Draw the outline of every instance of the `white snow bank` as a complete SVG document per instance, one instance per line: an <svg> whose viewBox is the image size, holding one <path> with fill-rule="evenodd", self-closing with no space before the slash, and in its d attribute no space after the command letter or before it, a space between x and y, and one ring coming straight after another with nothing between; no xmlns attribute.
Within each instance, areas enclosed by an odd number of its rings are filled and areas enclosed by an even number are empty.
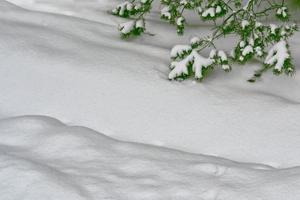
<svg viewBox="0 0 300 200"><path fill-rule="evenodd" d="M300 91L300 75L291 78L283 76L279 77L267 74L260 83L250 84L246 82L258 65L254 63L246 67L235 66L233 73L225 74L220 70L214 73L202 84L193 81L171 82L167 80L170 48L174 45L188 42L188 37L197 34L203 35L209 31L207 27L195 27L182 38L177 37L174 30L164 23L151 21L149 29L158 34L154 37L146 36L129 42L120 40L117 30L117 19L107 14L107 7L100 6L113 1L79 1L76 5L71 2L61 6L60 0L41 0L31 4L25 0L23 6L35 8L43 7L42 12L24 10L5 1L0 1L0 92L0 116L4 118L23 115L45 115L55 117L71 124L82 125L123 140L162 145L192 152L221 156L240 161L266 163L281 167L300 166L299 154L300 150ZM290 44L295 54L296 66L300 64L299 48L300 41L298 33ZM72 11L72 17L61 11L60 15L43 13L53 7ZM220 44L224 50L234 41L223 41ZM84 13L85 19L79 17Z"/></svg>
<svg viewBox="0 0 300 200"><path fill-rule="evenodd" d="M68 126L53 118L38 116L25 116L0 120L0 200L36 200L40 199L55 200L90 200L94 199L125 200L164 200L168 199L193 200L214 200L218 199L227 200L300 200L300 168L278 169L262 165L247 163L239 163L220 158L186 153L179 151L151 146L117 141L87 128L75 126Z"/></svg>

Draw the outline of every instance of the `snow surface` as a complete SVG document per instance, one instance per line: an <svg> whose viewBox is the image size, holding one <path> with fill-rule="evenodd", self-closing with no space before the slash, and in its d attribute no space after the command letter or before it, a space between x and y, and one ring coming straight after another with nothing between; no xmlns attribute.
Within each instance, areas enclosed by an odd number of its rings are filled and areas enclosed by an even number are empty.
<svg viewBox="0 0 300 200"><path fill-rule="evenodd" d="M44 199L55 200L59 199L68 200L102 199L119 200L164 200L168 199L189 200L280 200L284 199L295 200L300 199L300 167L280 170L263 165L239 163L215 157L185 153L178 151L139 144L122 142L112 139L90 129L76 126L68 126L53 118L38 116L26 116L0 120L0 189L0 199L7 200L33 200Z"/></svg>
<svg viewBox="0 0 300 200"><path fill-rule="evenodd" d="M120 40L117 25L121 20L106 13L119 2L103 0L8 0L30 10L26 10L2 0L0 4L0 92L0 161L0 199L73 199L179 199L266 200L299 199L300 165L300 109L299 76L289 77L266 74L260 82L253 84L245 82L259 66L254 62L245 67L233 66L233 72L226 74L219 69L201 84L194 81L177 82L168 80L170 50L174 44L184 44L195 35L202 36L209 32L209 27L193 25L184 37L177 37L175 28L159 21L159 16L150 15L149 32L155 32L155 36L146 35L139 39L124 41ZM300 36L298 32L290 44L295 57L295 61L298 71L300 61L299 52ZM117 141L107 136L123 140L168 147L164 148ZM234 39L217 43L225 50L234 44ZM179 152L166 148L174 148L202 155ZM92 129L76 127L71 125L85 126ZM38 117L33 115L42 115L51 117ZM262 163L270 166L250 163ZM234 162L220 157L238 161ZM204 156L214 155L219 157Z"/></svg>

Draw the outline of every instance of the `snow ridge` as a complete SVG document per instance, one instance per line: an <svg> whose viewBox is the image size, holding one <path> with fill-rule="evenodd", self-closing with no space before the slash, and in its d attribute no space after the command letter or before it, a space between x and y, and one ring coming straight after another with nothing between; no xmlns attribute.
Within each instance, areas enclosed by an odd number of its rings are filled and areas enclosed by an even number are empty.
<svg viewBox="0 0 300 200"><path fill-rule="evenodd" d="M240 163L216 157L192 154L174 150L134 143L123 142L113 139L87 128L75 126L68 126L53 118L42 116L24 116L0 120L0 199L11 200L21 198L25 200L44 199L55 200L59 199L80 200L104 199L117 200L139 200L143 199L156 200L170 199L193 200L262 200L280 200L284 199L295 200L300 199L300 167L285 169L277 169L264 165L245 163Z"/></svg>

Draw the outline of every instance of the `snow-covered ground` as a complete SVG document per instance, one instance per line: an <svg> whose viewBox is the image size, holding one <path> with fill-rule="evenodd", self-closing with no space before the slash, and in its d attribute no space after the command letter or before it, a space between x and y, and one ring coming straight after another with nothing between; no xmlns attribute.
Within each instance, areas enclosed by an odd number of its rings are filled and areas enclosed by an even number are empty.
<svg viewBox="0 0 300 200"><path fill-rule="evenodd" d="M179 38L172 27L161 22L155 16L151 16L149 31L156 33L153 37L147 35L129 42L120 40L116 27L119 20L106 13L117 1L97 0L8 0L18 6L2 0L0 4L0 119L0 199L96 199L180 199L265 200L300 199L300 141L300 77L277 77L267 73L261 81L251 85L246 81L258 66L255 62L246 67L236 66L230 75L217 70L202 84L190 80L181 83L167 81L170 48L175 44L185 42L194 34L202 35L210 32L208 27L194 25L186 36ZM296 34L291 43L298 71L300 62L300 33ZM163 146L159 147L117 141L109 137L127 141ZM221 41L219 45L229 49L231 42ZM185 153L166 148L174 148L196 154ZM78 127L72 125L88 127L94 130ZM220 158L225 157L238 162Z"/></svg>
<svg viewBox="0 0 300 200"><path fill-rule="evenodd" d="M164 200L168 199L181 200L278 200L286 199L295 200L300 199L300 167L295 168L278 170L263 165L238 163L215 157L191 154L173 150L138 144L119 142L87 128L67 126L55 119L38 116L27 116L0 120L0 133L0 200L38 200L42 199L61 200L90 200L94 199L125 200Z"/></svg>

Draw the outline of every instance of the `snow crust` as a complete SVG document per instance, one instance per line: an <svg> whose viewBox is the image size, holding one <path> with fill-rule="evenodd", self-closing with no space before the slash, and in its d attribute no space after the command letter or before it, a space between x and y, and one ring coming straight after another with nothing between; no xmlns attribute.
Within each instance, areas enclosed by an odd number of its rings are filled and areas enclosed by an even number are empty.
<svg viewBox="0 0 300 200"><path fill-rule="evenodd" d="M0 199L11 200L23 199L28 200L46 199L51 200L63 199L68 200L87 200L98 199L121 200L163 200L167 199L194 200L214 200L218 199L227 200L280 200L284 199L295 200L300 199L300 168L280 169L275 169L269 166L249 163L240 163L220 158L186 153L169 149L133 143L121 142L110 138L100 133L87 128L75 126L68 126L55 119L42 116L24 116L0 120L0 189Z"/></svg>

